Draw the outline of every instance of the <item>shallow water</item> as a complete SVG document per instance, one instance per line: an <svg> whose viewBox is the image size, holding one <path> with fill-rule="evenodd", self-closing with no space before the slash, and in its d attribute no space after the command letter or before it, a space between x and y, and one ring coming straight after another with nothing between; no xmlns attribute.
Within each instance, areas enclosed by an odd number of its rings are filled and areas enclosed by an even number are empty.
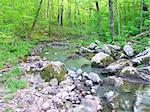
<svg viewBox="0 0 150 112"><path fill-rule="evenodd" d="M119 95L114 101L115 112L150 112L150 86L148 85L139 84L128 82L129 81L124 81L124 83L121 87L117 88L115 88L111 86L100 86L98 92L96 93L100 96L102 96L105 92L113 90L114 91L119 93ZM63 42L62 41L61 46L53 44L52 45L52 46L45 47L43 51L40 54L40 55L45 57L51 61L60 61L64 63L68 69L75 70L76 70L80 68L86 72L94 72L100 75L101 78L106 77L100 73L102 70L97 68L93 68L89 65L91 65L90 59L89 61L87 58L79 56L80 57L67 58L73 55L72 54L79 48L77 48L75 43L74 40L69 40L71 41ZM106 103L106 108L105 107L104 112L111 112L110 106L109 105L108 107ZM66 45L62 46L64 42L65 44ZM80 41L79 39L78 41Z"/></svg>

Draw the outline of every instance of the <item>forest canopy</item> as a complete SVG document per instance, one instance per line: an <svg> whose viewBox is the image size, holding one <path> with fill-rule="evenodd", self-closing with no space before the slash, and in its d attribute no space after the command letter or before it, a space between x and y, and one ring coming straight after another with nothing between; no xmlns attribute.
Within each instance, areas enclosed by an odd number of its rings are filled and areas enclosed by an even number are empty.
<svg viewBox="0 0 150 112"><path fill-rule="evenodd" d="M0 22L1 26L1 32L8 32L10 31L16 35L23 37L28 37L31 31L34 23L36 30L33 32L41 32L47 35L61 31L62 27L53 27L56 26L63 26L68 32L74 32L82 34L86 34L97 33L97 34L109 37L111 36L110 26L110 16L112 17L114 26L114 32L113 36L124 36L124 37L137 35L138 33L143 32L149 29L150 23L150 13L149 4L150 4L149 0L2 0L0 4L1 10ZM111 14L111 10L112 10L112 16ZM113 7L110 9L109 7Z"/></svg>

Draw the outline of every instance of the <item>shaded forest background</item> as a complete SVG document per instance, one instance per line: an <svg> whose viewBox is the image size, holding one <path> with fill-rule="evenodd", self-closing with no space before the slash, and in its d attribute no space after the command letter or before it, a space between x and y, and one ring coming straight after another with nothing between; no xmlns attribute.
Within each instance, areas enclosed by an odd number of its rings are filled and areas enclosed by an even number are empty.
<svg viewBox="0 0 150 112"><path fill-rule="evenodd" d="M1 19L0 17L1 31L4 32L9 32L13 33L18 36L23 37L27 37L32 28L33 23L34 23L36 18L37 18L35 27L34 32L39 32L46 35L51 34L60 33L66 31L66 33L73 33L86 34L97 33L97 34L109 37L111 36L110 29L110 18L109 3L107 2L112 2L113 13L114 21L114 30L115 36L122 36L126 37L135 35L141 32L148 30L150 23L149 14L149 10L150 0L2 0L0 4L1 10Z"/></svg>

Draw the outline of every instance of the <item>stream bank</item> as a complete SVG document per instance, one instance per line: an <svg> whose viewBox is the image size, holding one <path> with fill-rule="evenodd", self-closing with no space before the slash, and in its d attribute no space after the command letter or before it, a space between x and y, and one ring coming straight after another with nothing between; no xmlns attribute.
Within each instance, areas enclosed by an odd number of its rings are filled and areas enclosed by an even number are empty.
<svg viewBox="0 0 150 112"><path fill-rule="evenodd" d="M53 42L39 45L37 48L33 49L31 56L27 57L26 61L19 64L22 68L22 72L25 76L21 78L26 78L30 83L30 87L27 89L19 90L16 96L13 101L9 104L4 106L4 108L8 107L16 109L17 105L16 102L20 103L20 107L16 110L19 112L29 111L34 112L42 111L55 112L62 110L63 111L71 111L78 112L78 110L85 112L93 112L102 111L107 112L115 110L119 112L124 111L136 111L134 112L142 111L142 109L146 109L142 112L149 111L148 103L149 97L149 91L150 89L148 84L135 83L127 81L124 81L118 77L114 76L109 76L110 74L103 68L96 67L92 67L91 64L92 64L91 59L94 56L93 51L91 54L91 49L84 47L79 46L81 45L76 45L71 41L66 42L60 41L62 42ZM59 61L63 62L68 70L67 76L62 84L58 84L56 78L53 83L51 83L55 85L51 85L45 82L41 78L39 73L44 69L46 65L50 63L50 61ZM99 74L99 81L96 83L87 77L92 72ZM68 102L63 96L68 97L68 93L70 98L74 98ZM82 87L76 88L78 86L73 84L77 81L75 80L79 80L78 84ZM91 107L96 109L92 111L90 108L86 108L85 105L93 106ZM69 85L69 89L72 91L65 90ZM76 92L73 90L79 91L81 88L82 92ZM38 104L35 101L40 100ZM67 93L63 93L63 91L67 91ZM66 101L59 101L64 99ZM79 47L81 52L83 53L79 52ZM35 55L41 55L39 57ZM41 57L47 57L42 59ZM96 103L96 106L92 105ZM140 108L139 105L143 105ZM78 75L75 79L73 78ZM49 108L52 106L54 108ZM30 108L27 106L30 105ZM61 95L58 93L62 93ZM49 102L45 103L42 102ZM112 82L113 83L107 83Z"/></svg>

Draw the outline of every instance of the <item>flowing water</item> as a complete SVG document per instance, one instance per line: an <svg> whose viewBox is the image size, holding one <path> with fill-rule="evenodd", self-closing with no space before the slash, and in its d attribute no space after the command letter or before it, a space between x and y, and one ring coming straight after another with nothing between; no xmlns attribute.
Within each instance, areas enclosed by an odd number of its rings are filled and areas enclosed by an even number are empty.
<svg viewBox="0 0 150 112"><path fill-rule="evenodd" d="M104 92L111 91L111 90L119 93L119 95L114 101L114 105L116 112L150 112L150 87L149 85L137 84L126 81L125 81L123 85L121 87L117 88L115 88L111 86L100 86L98 92L96 93L100 96L104 94ZM94 72L100 75L101 78L107 77L101 74L102 70L102 69L97 68L93 68L89 65L91 65L91 61L85 57L80 56L76 56L74 53L78 48L76 47L80 44L75 44L82 40L80 40L72 39L68 41L56 42L49 43L49 45L43 49L43 51L39 54L42 56L43 56L52 61L60 61L64 63L65 63L66 67L71 70L76 70L80 68L85 71L88 72ZM104 110L104 112L112 112L108 109L110 109L110 106L106 104L106 106Z"/></svg>

